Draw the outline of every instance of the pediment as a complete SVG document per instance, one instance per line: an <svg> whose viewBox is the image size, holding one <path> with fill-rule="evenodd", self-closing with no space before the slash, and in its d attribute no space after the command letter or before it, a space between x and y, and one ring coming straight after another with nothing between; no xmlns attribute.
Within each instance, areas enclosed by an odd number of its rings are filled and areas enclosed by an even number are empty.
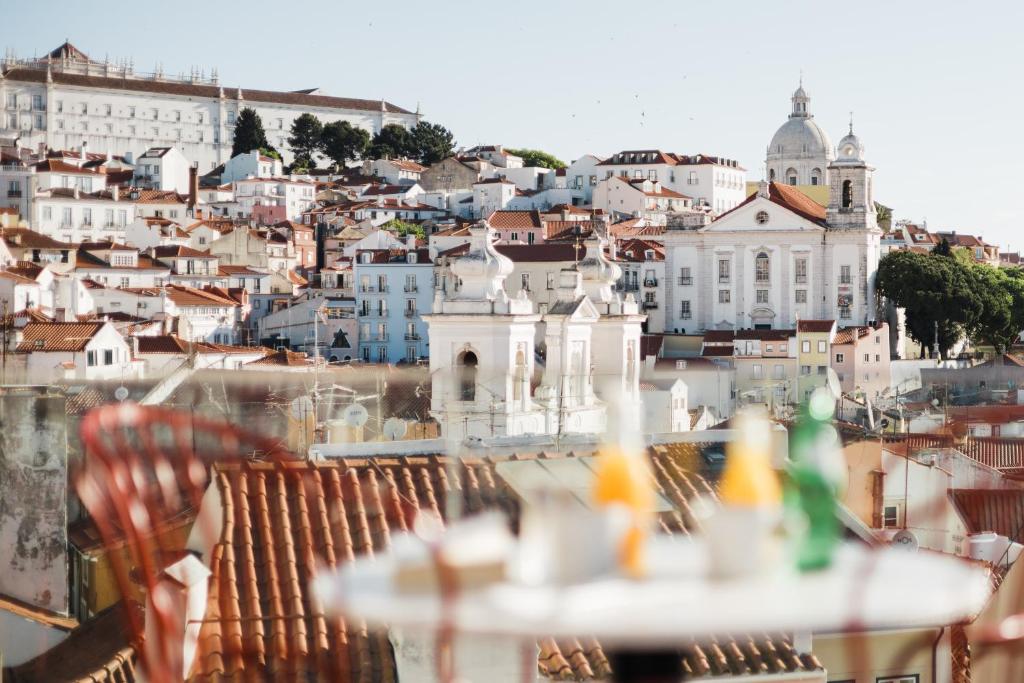
<svg viewBox="0 0 1024 683"><path fill-rule="evenodd" d="M763 197L756 197L751 201L724 214L701 231L706 233L727 232L789 232L798 231L825 232L824 227L775 202ZM758 223L758 215L762 213L767 214L768 222Z"/></svg>

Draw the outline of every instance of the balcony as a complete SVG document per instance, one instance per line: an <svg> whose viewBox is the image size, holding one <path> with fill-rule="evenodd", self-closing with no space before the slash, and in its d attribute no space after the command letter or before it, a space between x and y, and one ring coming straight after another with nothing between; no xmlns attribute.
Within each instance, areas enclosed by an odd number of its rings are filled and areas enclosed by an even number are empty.
<svg viewBox="0 0 1024 683"><path fill-rule="evenodd" d="M415 292L419 291L418 285L414 284L406 284L404 287L404 291L408 293Z"/></svg>
<svg viewBox="0 0 1024 683"><path fill-rule="evenodd" d="M418 311L415 309L404 309L404 316L407 318L414 318L418 316Z"/></svg>
<svg viewBox="0 0 1024 683"><path fill-rule="evenodd" d="M677 280L678 281L678 285L683 286L692 286L693 282L692 277L684 277L680 276Z"/></svg>
<svg viewBox="0 0 1024 683"><path fill-rule="evenodd" d="M7 195L8 198L22 198L22 190L8 190Z"/></svg>
<svg viewBox="0 0 1024 683"><path fill-rule="evenodd" d="M728 275L722 276L724 275L719 275L718 279L718 283L721 284L729 284L730 282L730 278Z"/></svg>
<svg viewBox="0 0 1024 683"><path fill-rule="evenodd" d="M796 275L795 278L795 284L806 284L807 282L807 276L805 275Z"/></svg>
<svg viewBox="0 0 1024 683"><path fill-rule="evenodd" d="M654 301L643 301L643 309L646 310L657 309L659 306L658 302Z"/></svg>
<svg viewBox="0 0 1024 683"><path fill-rule="evenodd" d="M639 290L639 284L635 282L628 282L624 283L620 282L616 284L615 290L619 291L634 292Z"/></svg>
<svg viewBox="0 0 1024 683"><path fill-rule="evenodd" d="M421 339L421 335L418 333L405 333L404 338L407 341L417 341Z"/></svg>
<svg viewBox="0 0 1024 683"><path fill-rule="evenodd" d="M360 341L367 342L385 342L389 341L389 333L375 333L370 335L365 339Z"/></svg>
<svg viewBox="0 0 1024 683"><path fill-rule="evenodd" d="M658 287L658 282L657 278L649 278L644 280L644 287Z"/></svg>

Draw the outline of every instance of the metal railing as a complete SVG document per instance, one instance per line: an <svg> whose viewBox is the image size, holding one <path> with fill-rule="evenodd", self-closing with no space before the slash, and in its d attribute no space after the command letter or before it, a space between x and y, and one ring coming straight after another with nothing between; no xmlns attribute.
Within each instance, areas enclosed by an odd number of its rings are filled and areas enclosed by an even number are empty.
<svg viewBox="0 0 1024 683"><path fill-rule="evenodd" d="M404 287L404 291L407 292L418 292L419 290L418 285L414 284L406 284Z"/></svg>
<svg viewBox="0 0 1024 683"><path fill-rule="evenodd" d="M644 280L644 287L657 287L658 283L657 278L649 278Z"/></svg>
<svg viewBox="0 0 1024 683"><path fill-rule="evenodd" d="M678 279L678 285L683 286L691 286L693 283L693 277L686 277L680 276Z"/></svg>
<svg viewBox="0 0 1024 683"><path fill-rule="evenodd" d="M8 190L7 195L8 198L18 198L22 197L22 190Z"/></svg>
<svg viewBox="0 0 1024 683"><path fill-rule="evenodd" d="M404 317L408 318L418 317L418 311L415 309L404 309Z"/></svg>
<svg viewBox="0 0 1024 683"><path fill-rule="evenodd" d="M405 333L404 338L407 341L417 341L421 339L421 335L418 333Z"/></svg>
<svg viewBox="0 0 1024 683"><path fill-rule="evenodd" d="M646 310L657 309L659 305L657 301L643 301L643 308Z"/></svg>

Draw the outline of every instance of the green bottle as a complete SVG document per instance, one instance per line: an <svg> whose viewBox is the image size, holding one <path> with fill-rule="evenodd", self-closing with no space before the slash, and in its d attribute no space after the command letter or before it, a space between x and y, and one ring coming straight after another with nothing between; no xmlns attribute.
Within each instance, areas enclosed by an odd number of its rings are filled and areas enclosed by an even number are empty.
<svg viewBox="0 0 1024 683"><path fill-rule="evenodd" d="M845 475L838 434L830 421L834 412L834 401L826 389L817 389L801 408L790 438L790 460L785 490L785 501L789 525L794 537L797 567L801 572L828 568L840 541L840 525L837 515L837 492Z"/></svg>

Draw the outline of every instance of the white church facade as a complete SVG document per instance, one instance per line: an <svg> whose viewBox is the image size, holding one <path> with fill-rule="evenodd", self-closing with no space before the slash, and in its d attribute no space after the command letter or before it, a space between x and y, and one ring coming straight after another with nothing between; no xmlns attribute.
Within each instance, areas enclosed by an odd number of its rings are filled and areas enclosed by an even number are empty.
<svg viewBox="0 0 1024 683"><path fill-rule="evenodd" d="M472 228L469 253L456 259L451 268L460 285L451 291L436 291L432 314L423 316L429 328L431 385L431 414L439 421L444 438L456 441L475 438L603 434L611 424L638 427L641 413L639 381L641 325L645 319L631 295L624 299L612 290L622 271L604 256L604 239L595 237L587 241L587 253L580 262L561 271L556 298L542 315L524 292L510 299L503 286L514 264L494 249L495 231L483 221ZM534 346L536 338L542 339L540 350Z"/></svg>
<svg viewBox="0 0 1024 683"><path fill-rule="evenodd" d="M864 158L864 147L851 129L835 150L827 149L828 137L805 116L808 98L801 87L794 96L794 112L774 138L786 138L786 144L769 148L767 168L796 173L784 181L762 181L755 194L705 227L669 230L665 236L666 276L671 278L666 293L666 330L689 333L720 329L794 329L797 319L835 319L840 326L870 324L878 319L874 281L880 256L881 232L877 225L872 182L873 169ZM815 180L829 183L829 203L825 208L791 185L810 185Z"/></svg>

